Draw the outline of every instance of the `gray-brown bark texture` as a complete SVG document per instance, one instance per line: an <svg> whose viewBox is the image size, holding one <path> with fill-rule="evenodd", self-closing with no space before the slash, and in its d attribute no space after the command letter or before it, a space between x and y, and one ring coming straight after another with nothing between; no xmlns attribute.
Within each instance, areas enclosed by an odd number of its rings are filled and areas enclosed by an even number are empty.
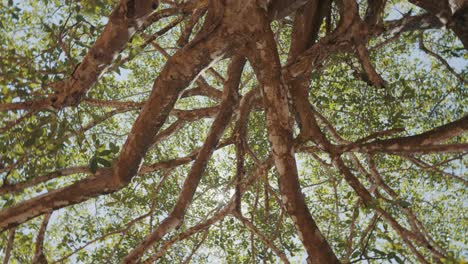
<svg viewBox="0 0 468 264"><path fill-rule="evenodd" d="M253 109L264 109L272 156L279 179L279 185L282 201L307 254L307 262L317 264L340 263L331 246L320 231L303 194L295 157L296 146L311 142L315 144L313 148L327 153L332 163L366 206L374 209L399 235L421 262L425 260L413 243L428 249L436 260L442 259L445 253L427 234L406 229L391 215L376 204L377 194L361 183L344 160L344 154L360 152L372 155L376 153L427 153L462 152L468 149L468 144L443 144L448 140L468 131L468 121L466 116L460 119L418 135L381 140L348 142L339 137L337 132L321 116L317 115L308 98L319 87L311 87L310 75L320 69L328 58L338 53L354 53L370 83L377 88L384 88L386 83L375 69L367 46L369 39L395 30L408 31L440 27L442 23L455 32L466 48L468 44L466 0L455 7L447 1L409 0L429 13L384 23L382 18L386 0L369 0L364 17L359 16L357 4L354 0L336 1L340 16L335 29L319 33L332 11L332 0L291 0L287 1L247 0L243 1L231 0L190 1L185 4L158 11L158 2L150 0L133 1L122 0L111 13L108 24L70 77L53 85L56 93L48 96L47 100L7 104L0 107L2 111L23 109L38 110L52 108L58 109L83 103L116 108L121 111L141 108L121 150L111 168L100 168L93 174L86 166L61 169L25 182L0 187L0 194L18 191L66 175L85 173L88 177L64 187L18 203L0 211L0 230L10 229L9 253L16 226L41 215L45 215L37 240L35 263L46 262L42 247L48 221L54 210L83 202L91 198L115 192L127 186L135 176L166 168L173 168L194 161L183 183L176 203L167 217L123 259L121 263L138 263L145 253L168 234L181 226L208 163L214 151L223 146L235 143L237 162L236 195L227 207L187 236L207 228L229 214L233 214L282 259L287 261L286 256L242 214L241 199L245 181L244 155L249 154L246 129L249 112ZM155 80L149 97L143 102L105 102L85 98L86 93L111 64L115 56L122 51L135 33L146 28L159 19L174 14L192 15L177 43L181 47L166 63ZM149 165L142 164L147 153L153 145L176 132L188 122L205 117L215 117L202 147L185 157ZM290 48L286 65L281 64L271 22L288 16L294 17ZM224 89L222 93L203 81L201 75L214 62L227 58L231 60L225 80L211 68L209 72L219 80L224 80ZM173 108L179 98L195 95L207 96L219 102L219 106L193 110L178 110ZM248 60L254 71L260 87L241 97L238 91L244 66ZM370 173L354 159L354 163L395 198L395 192L382 182L375 165ZM232 120L236 120L234 136L219 142ZM165 130L160 131L170 115L178 119ZM203 27L192 37L195 26L205 13ZM419 222L411 211L405 211L415 227ZM299 137L294 139L293 130L294 121L300 129ZM196 81L199 86L189 90L184 90ZM332 139L327 138L325 131L332 135Z"/></svg>
<svg viewBox="0 0 468 264"><path fill-rule="evenodd" d="M463 44L468 51L468 1L464 0L410 0L410 2L420 7L435 16L439 18L440 21L454 32Z"/></svg>

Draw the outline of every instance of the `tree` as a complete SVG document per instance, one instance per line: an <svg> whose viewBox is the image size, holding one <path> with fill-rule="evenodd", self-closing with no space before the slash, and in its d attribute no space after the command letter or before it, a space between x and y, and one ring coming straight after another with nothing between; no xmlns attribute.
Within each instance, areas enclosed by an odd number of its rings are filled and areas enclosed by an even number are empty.
<svg viewBox="0 0 468 264"><path fill-rule="evenodd" d="M66 263L239 262L293 262L307 259L308 263L409 263L466 263L466 165L468 121L466 93L468 1L410 0L308 0L236 0L162 1L151 0L3 1L0 22L1 35L0 160L1 185L0 242L5 263Z"/></svg>

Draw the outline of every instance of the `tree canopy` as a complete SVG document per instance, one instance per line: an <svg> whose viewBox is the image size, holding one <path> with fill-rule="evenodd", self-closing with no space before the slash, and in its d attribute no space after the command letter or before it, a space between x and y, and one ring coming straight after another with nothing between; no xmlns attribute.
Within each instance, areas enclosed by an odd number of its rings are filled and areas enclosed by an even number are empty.
<svg viewBox="0 0 468 264"><path fill-rule="evenodd" d="M4 263L313 263L467 263L467 202L468 105L466 83L468 68L468 0L80 0L1 0L0 7L0 253Z"/></svg>

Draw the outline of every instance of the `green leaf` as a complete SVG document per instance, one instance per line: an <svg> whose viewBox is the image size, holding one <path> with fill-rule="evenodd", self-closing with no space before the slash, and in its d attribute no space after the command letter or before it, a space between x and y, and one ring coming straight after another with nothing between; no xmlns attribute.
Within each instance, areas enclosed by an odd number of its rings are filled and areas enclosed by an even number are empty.
<svg viewBox="0 0 468 264"><path fill-rule="evenodd" d="M97 159L94 155L90 160L89 163L90 169L92 173L96 173L96 172L98 168L98 164Z"/></svg>
<svg viewBox="0 0 468 264"><path fill-rule="evenodd" d="M395 258L396 254L395 252L391 252L387 254L387 257L389 260Z"/></svg>
<svg viewBox="0 0 468 264"><path fill-rule="evenodd" d="M385 256L386 254L386 253L381 251L377 249L372 249L370 250L380 255Z"/></svg>
<svg viewBox="0 0 468 264"><path fill-rule="evenodd" d="M400 264L404 264L404 262L399 256L395 255L394 258L395 261Z"/></svg>
<svg viewBox="0 0 468 264"><path fill-rule="evenodd" d="M30 138L24 142L24 147L32 147L30 146L34 145L35 141L35 139L36 138L32 137Z"/></svg>
<svg viewBox="0 0 468 264"><path fill-rule="evenodd" d="M98 157L97 160L97 162L105 167L111 167L112 165L113 164L109 161L101 157Z"/></svg>
<svg viewBox="0 0 468 264"><path fill-rule="evenodd" d="M83 16L78 14L76 17L76 20L80 22L85 20Z"/></svg>
<svg viewBox="0 0 468 264"><path fill-rule="evenodd" d="M411 205L412 204L407 201L403 200L399 200L398 203L398 204L404 208L407 208L411 206Z"/></svg>
<svg viewBox="0 0 468 264"><path fill-rule="evenodd" d="M3 204L3 208L5 208L13 204L14 203L14 199L8 199L4 205Z"/></svg>
<svg viewBox="0 0 468 264"><path fill-rule="evenodd" d="M114 153L118 153L119 151L119 147L117 146L112 142L110 142L109 145L109 149Z"/></svg>
<svg viewBox="0 0 468 264"><path fill-rule="evenodd" d="M101 151L99 153L100 156L106 156L112 153L113 153L113 151L108 149Z"/></svg>

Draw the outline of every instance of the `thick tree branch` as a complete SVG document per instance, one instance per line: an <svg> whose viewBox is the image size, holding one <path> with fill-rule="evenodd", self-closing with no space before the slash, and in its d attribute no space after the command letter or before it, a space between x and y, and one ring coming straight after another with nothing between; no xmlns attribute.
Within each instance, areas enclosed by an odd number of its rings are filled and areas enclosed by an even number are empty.
<svg viewBox="0 0 468 264"><path fill-rule="evenodd" d="M366 47L363 43L357 42L356 45L356 53L359 60L362 66L367 77L370 81L372 85L378 88L380 88L384 87L385 83L385 82L382 78L377 72L372 64L371 59L370 61L369 53Z"/></svg>
<svg viewBox="0 0 468 264"><path fill-rule="evenodd" d="M169 216L162 221L159 226L136 247L123 259L122 263L133 263L137 262L145 251L155 243L161 239L164 235L177 228L182 224L185 213L187 209L193 200L193 196L204 172L207 164L217 144L225 129L229 123L238 99L238 93L237 91L245 61L244 58L234 57L228 72L228 79L225 84L223 100L219 112L212 125L209 133L184 183L175 206Z"/></svg>
<svg viewBox="0 0 468 264"><path fill-rule="evenodd" d="M468 27L465 26L468 24L468 2L464 0L459 1L447 0L410 0L408 1L424 9L433 15L438 17L441 22L449 28L452 29L457 36L461 41L466 49L468 49Z"/></svg>
<svg viewBox="0 0 468 264"><path fill-rule="evenodd" d="M182 240L187 238L196 233L206 229L215 223L222 220L228 214L232 213L235 208L237 196L233 195L227 204L214 215L208 219L201 223L196 225L181 233L173 237L164 243L160 248L157 253L148 259L142 262L146 264L152 263L162 257L169 248L175 243ZM250 172L248 177L245 178L240 186L240 194L244 193L248 187L252 185L256 180L266 173L272 165L272 159L270 155L267 159L257 166Z"/></svg>
<svg viewBox="0 0 468 264"><path fill-rule="evenodd" d="M300 187L295 159L294 155L291 122L288 105L287 91L281 87L281 69L274 39L267 19L263 16L263 21L261 20L254 42L248 47L251 51L249 54L249 60L262 86L263 96L266 114L268 134L268 138L272 146L275 165L279 175L279 184L282 195L283 201L292 220L299 236L308 254L308 261L311 263L339 263L339 262L329 245L320 232L309 211ZM261 18L264 14L255 14Z"/></svg>
<svg viewBox="0 0 468 264"><path fill-rule="evenodd" d="M0 230L19 224L44 213L60 208L85 201L90 198L105 194L114 192L126 186L136 173L143 157L150 146L154 137L165 121L179 95L202 70L227 50L230 44L222 42L219 34L226 33L221 30L189 48L182 49L169 59L161 73L156 80L151 94L134 125L112 171L106 171L91 178L88 178L64 188L47 193L31 200L25 201L0 212ZM186 61L187 57L191 56L192 60Z"/></svg>
<svg viewBox="0 0 468 264"><path fill-rule="evenodd" d="M80 173L87 174L93 174L88 166L77 166L73 167L63 168L40 176L35 177L31 180L3 185L0 188L0 195L4 195L8 193L12 194L16 192L19 192L27 188L35 186L57 178ZM193 151L187 156L156 162L152 164L142 166L138 172L138 175L142 175L160 170L165 170L169 169L192 162L196 157L201 149L199 148ZM216 146L216 150L229 145L233 142L232 138L228 138L222 141ZM155 143L164 139L166 130L164 130L156 136ZM106 172L107 168L98 168L97 174ZM171 130L171 127L167 128Z"/></svg>
<svg viewBox="0 0 468 264"><path fill-rule="evenodd" d="M381 22L385 7L387 0L367 0L367 8L364 20L368 24L372 26L380 23Z"/></svg>
<svg viewBox="0 0 468 264"><path fill-rule="evenodd" d="M467 151L467 144L436 145L439 143L462 134L468 130L468 115L460 119L433 129L424 133L416 135L383 140L378 139L372 142L361 144L352 144L345 146L340 149L340 153L351 151L374 152L387 152L391 153L400 152L427 152L448 151L450 152Z"/></svg>

